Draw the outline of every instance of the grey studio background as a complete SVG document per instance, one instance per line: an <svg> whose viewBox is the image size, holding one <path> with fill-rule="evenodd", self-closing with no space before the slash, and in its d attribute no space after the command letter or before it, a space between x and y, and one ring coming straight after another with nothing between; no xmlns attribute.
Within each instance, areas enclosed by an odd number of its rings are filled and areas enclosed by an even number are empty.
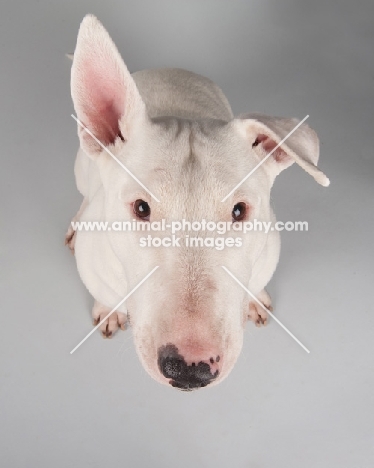
<svg viewBox="0 0 374 468"><path fill-rule="evenodd" d="M187 1L95 1L59 2L27 0L2 3L0 12L1 94L1 309L0 457L2 468L87 467L229 467L242 468L368 468L374 466L374 356L372 292L373 288L373 171L374 4L369 0L355 2L290 0L246 1L191 0ZM312 351L308 356L273 320L264 330L247 323L243 351L231 375L220 386L186 394L155 383L144 371L133 349L131 330L104 341L97 332L72 356L68 353L91 329L91 300L78 276L74 259L63 245L64 234L82 199L74 186L73 166L78 144L69 87L71 63L63 54L73 51L80 21L89 12L97 15L112 36L130 70L164 66L183 67L210 77L223 88L236 114L251 111L302 118L310 113L309 124L318 131L321 142L320 168L332 179L329 189L319 186L296 165L277 178L272 197L278 220L308 220L308 233L283 233L280 264L269 288L278 318Z"/></svg>

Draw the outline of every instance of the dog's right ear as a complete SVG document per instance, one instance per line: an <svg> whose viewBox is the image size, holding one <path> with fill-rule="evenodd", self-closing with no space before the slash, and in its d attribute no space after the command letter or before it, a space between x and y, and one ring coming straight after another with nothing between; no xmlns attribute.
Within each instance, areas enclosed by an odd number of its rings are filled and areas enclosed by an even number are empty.
<svg viewBox="0 0 374 468"><path fill-rule="evenodd" d="M119 138L125 141L129 139L133 126L146 115L145 107L134 81L109 35L97 18L88 14L83 20L80 27L71 72L71 92L75 110L79 121L90 130L101 143L106 146L113 144ZM78 131L81 147L87 154L94 156L102 151L101 146L78 124Z"/></svg>

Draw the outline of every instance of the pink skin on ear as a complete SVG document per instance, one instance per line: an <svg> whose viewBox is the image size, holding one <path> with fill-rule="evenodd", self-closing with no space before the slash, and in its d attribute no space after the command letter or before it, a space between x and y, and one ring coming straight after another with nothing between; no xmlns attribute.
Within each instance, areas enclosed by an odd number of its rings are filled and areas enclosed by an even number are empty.
<svg viewBox="0 0 374 468"><path fill-rule="evenodd" d="M118 137L126 141L134 118L144 112L144 105L135 84L115 45L104 28L98 20L89 14L83 20L79 31L71 73L71 92L77 116L81 123L88 128L103 145L109 145L114 143ZM102 151L101 147L79 124L78 129L82 149L88 154L95 155Z"/></svg>
<svg viewBox="0 0 374 468"><path fill-rule="evenodd" d="M82 72L81 75L81 112L85 117L86 125L104 145L113 144L115 140L119 135L123 139L119 126L119 121L123 114L125 102L124 84L113 63L106 64L107 68L104 70L102 64L86 59L81 65Z"/></svg>
<svg viewBox="0 0 374 468"><path fill-rule="evenodd" d="M268 154L277 146L277 143L266 135L264 134L258 134L255 141L252 146L252 147L256 147L260 146L265 153ZM287 158L288 157L286 153L279 147L273 152L271 157L273 157L274 158L276 162L284 162Z"/></svg>

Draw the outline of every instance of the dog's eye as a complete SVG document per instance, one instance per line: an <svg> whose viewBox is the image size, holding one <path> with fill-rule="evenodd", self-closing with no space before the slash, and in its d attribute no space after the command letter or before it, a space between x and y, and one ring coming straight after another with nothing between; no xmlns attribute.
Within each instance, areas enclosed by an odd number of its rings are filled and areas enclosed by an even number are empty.
<svg viewBox="0 0 374 468"><path fill-rule="evenodd" d="M134 202L133 206L133 210L136 216L141 219L144 220L148 220L151 212L149 204L143 200L139 199Z"/></svg>
<svg viewBox="0 0 374 468"><path fill-rule="evenodd" d="M232 211L232 217L235 223L236 222L241 221L246 217L247 211L247 205L243 202L238 202L234 207Z"/></svg>

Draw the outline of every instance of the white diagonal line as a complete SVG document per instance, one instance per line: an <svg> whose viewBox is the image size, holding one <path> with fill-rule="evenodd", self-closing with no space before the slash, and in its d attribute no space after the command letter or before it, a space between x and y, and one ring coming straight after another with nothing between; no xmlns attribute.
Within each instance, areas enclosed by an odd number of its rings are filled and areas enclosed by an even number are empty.
<svg viewBox="0 0 374 468"><path fill-rule="evenodd" d="M229 196L241 185L267 160L281 144L282 144L301 126L306 120L309 116L310 115L306 115L303 120L298 123L286 136L286 137L282 139L272 151L266 155L266 157L259 162L238 184L231 190L229 194L224 197L221 201L222 202L226 201Z"/></svg>
<svg viewBox="0 0 374 468"><path fill-rule="evenodd" d="M106 321L109 316L114 312L133 294L159 267L160 266L156 266L153 270L144 277L126 296L117 304L103 320L101 320L99 324L93 328L93 329L89 334L88 332L87 336L69 353L72 354L89 338L102 323Z"/></svg>
<svg viewBox="0 0 374 468"><path fill-rule="evenodd" d="M97 138L83 123L79 121L79 119L72 114L71 115L71 116L101 147L120 165L138 184L156 201L159 202L159 201L153 193L130 171L112 152L100 142Z"/></svg>
<svg viewBox="0 0 374 468"><path fill-rule="evenodd" d="M281 326L304 350L308 353L310 353L310 351L292 334L269 310L239 281L226 267L222 266L223 269L241 286L252 298L254 300Z"/></svg>

